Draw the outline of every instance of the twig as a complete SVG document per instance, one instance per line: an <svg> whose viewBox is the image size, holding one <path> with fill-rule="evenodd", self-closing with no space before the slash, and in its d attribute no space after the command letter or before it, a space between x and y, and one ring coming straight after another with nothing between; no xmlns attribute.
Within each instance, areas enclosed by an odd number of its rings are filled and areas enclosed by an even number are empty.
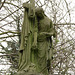
<svg viewBox="0 0 75 75"><path fill-rule="evenodd" d="M75 23L62 23L58 24L60 23L56 24L58 23L54 24L55 25L75 25Z"/></svg>
<svg viewBox="0 0 75 75"><path fill-rule="evenodd" d="M11 37L20 36L18 35L8 35L10 36L0 37L0 39L2 39Z"/></svg>
<svg viewBox="0 0 75 75"><path fill-rule="evenodd" d="M0 55L0 57L7 56L19 55L17 53L14 53L10 54Z"/></svg>
<svg viewBox="0 0 75 75"><path fill-rule="evenodd" d="M8 33L19 34L20 34L20 32L16 32L8 31L6 32L0 33L0 35L7 34Z"/></svg>
<svg viewBox="0 0 75 75"><path fill-rule="evenodd" d="M20 8L16 10L13 12L2 19L0 21L4 20L5 19L16 12L17 11L23 7L20 7Z"/></svg>
<svg viewBox="0 0 75 75"><path fill-rule="evenodd" d="M0 9L2 8L6 0L4 0L4 1L1 6Z"/></svg>

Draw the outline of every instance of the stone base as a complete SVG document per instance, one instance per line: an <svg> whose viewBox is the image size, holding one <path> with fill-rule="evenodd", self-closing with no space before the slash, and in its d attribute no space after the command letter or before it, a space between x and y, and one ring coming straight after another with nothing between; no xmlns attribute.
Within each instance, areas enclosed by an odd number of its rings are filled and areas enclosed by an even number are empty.
<svg viewBox="0 0 75 75"><path fill-rule="evenodd" d="M42 74L41 74L36 71L36 67L35 64L31 63L31 64L25 67L25 69L23 69L23 70L18 72L16 75L44 75Z"/></svg>
<svg viewBox="0 0 75 75"><path fill-rule="evenodd" d="M42 75L44 74L36 73L29 73L22 71L20 72L19 72L15 75Z"/></svg>

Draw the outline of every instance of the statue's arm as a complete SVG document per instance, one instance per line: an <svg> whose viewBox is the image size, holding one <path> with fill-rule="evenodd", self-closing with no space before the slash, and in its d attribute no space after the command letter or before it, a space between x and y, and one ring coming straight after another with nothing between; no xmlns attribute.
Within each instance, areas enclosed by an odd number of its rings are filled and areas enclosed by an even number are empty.
<svg viewBox="0 0 75 75"><path fill-rule="evenodd" d="M45 35L49 37L54 35L54 31L52 21L50 19L50 29L49 27L47 32L42 32L38 34L42 35Z"/></svg>
<svg viewBox="0 0 75 75"><path fill-rule="evenodd" d="M51 20L50 21L50 30L49 28L48 32L42 32L38 34L42 35L46 35L48 37L52 37L50 36L56 37L56 33L55 29Z"/></svg>
<svg viewBox="0 0 75 75"><path fill-rule="evenodd" d="M42 35L51 36L53 35L53 32L42 32L38 34Z"/></svg>
<svg viewBox="0 0 75 75"><path fill-rule="evenodd" d="M35 16L35 20L34 31L34 42L36 46L37 44L37 38L38 28L38 24L37 26L38 22L37 24L37 18Z"/></svg>
<svg viewBox="0 0 75 75"><path fill-rule="evenodd" d="M37 46L37 32L34 32L34 38L32 46L32 50L37 50L38 49Z"/></svg>
<svg viewBox="0 0 75 75"><path fill-rule="evenodd" d="M34 37L32 48L33 50L37 50L37 39L38 27L37 22L37 18L35 16L35 22L33 32L34 30L33 39Z"/></svg>
<svg viewBox="0 0 75 75"><path fill-rule="evenodd" d="M36 47L37 45L37 32L35 30L34 35L34 42L33 42Z"/></svg>

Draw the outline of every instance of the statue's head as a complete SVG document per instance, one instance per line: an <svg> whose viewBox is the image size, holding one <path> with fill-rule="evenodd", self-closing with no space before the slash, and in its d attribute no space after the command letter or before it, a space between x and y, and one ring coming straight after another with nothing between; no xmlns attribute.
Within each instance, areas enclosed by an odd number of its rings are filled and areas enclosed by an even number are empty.
<svg viewBox="0 0 75 75"><path fill-rule="evenodd" d="M36 12L37 17L41 19L44 18L44 12L43 8L39 7L40 8L36 8L35 12Z"/></svg>

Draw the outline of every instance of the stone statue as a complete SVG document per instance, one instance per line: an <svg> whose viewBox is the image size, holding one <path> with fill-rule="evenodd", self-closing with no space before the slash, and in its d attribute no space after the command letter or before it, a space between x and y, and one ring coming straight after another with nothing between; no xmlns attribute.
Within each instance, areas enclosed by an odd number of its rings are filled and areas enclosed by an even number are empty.
<svg viewBox="0 0 75 75"><path fill-rule="evenodd" d="M25 8L24 15L24 20L22 28L21 37L21 44L19 54L19 67L17 75L49 75L50 64L52 59L52 41L51 36L54 36L55 38L55 30L53 26L52 22L44 13L43 9L40 7L35 9L35 11L32 7L31 8L32 4L24 3L23 6Z"/></svg>

